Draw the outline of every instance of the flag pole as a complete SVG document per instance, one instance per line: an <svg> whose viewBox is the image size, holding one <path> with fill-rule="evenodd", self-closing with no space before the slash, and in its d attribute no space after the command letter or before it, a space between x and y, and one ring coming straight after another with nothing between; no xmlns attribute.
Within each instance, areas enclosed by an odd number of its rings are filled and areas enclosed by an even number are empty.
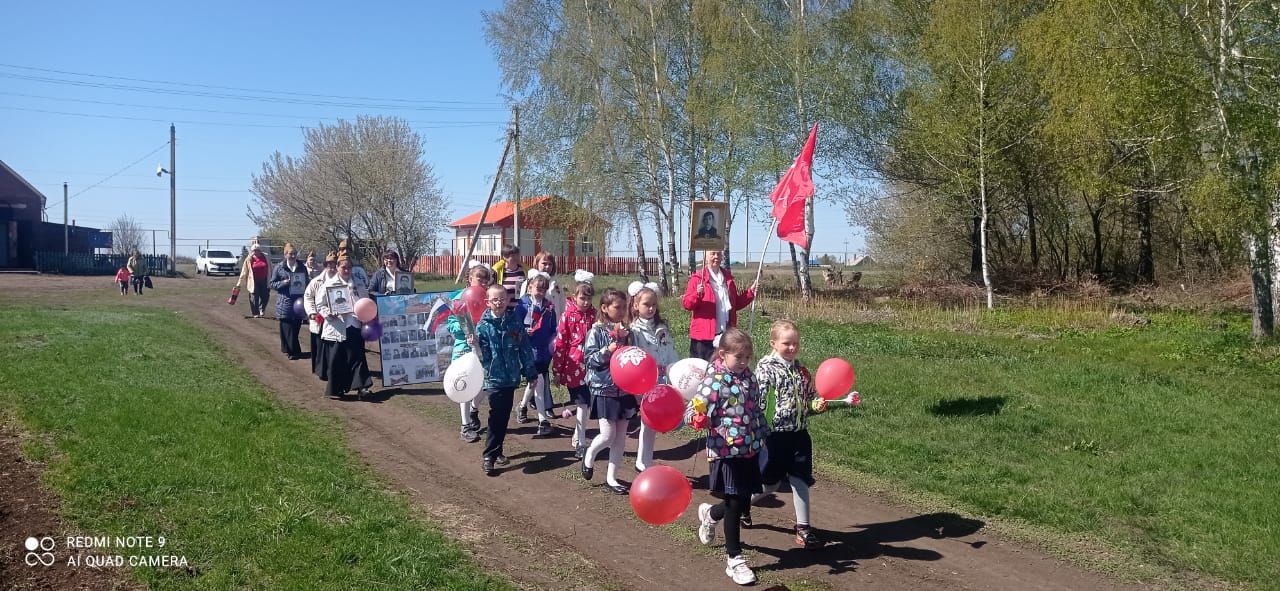
<svg viewBox="0 0 1280 591"><path fill-rule="evenodd" d="M756 305L759 294L759 290L758 285L762 275L764 260L764 254L767 250L769 243L776 232L778 224L778 219L774 218L764 244L762 251L762 255L758 267L754 282L757 286L757 292L752 300L751 309L749 320L749 336L754 337L754 324Z"/></svg>

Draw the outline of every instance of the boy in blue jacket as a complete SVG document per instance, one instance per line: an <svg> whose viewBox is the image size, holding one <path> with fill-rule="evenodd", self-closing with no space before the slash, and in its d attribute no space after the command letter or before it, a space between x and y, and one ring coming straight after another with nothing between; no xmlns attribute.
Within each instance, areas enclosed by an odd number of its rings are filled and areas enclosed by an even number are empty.
<svg viewBox="0 0 1280 591"><path fill-rule="evenodd" d="M533 353L523 320L525 311L518 305L508 312L508 293L502 285L492 285L487 290L487 309L477 327L476 336L468 338L478 352L485 372L484 389L490 404L487 435L482 461L482 469L487 476L495 475L495 466L504 466L510 463L503 453L503 444L512 409L514 391L520 384L522 378L533 381L537 376Z"/></svg>

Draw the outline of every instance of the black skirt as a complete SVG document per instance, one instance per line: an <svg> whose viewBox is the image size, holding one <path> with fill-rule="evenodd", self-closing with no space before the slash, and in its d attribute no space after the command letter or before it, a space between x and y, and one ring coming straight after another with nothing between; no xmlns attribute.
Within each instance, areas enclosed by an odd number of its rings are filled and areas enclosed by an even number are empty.
<svg viewBox="0 0 1280 591"><path fill-rule="evenodd" d="M629 394L624 394L618 397L602 396L592 396L591 419L616 420L628 420L636 415L639 411L639 403L637 397Z"/></svg>
<svg viewBox="0 0 1280 591"><path fill-rule="evenodd" d="M763 492L761 473L756 456L748 458L733 458L713 460L710 466L710 475L709 491L728 495L739 495L744 496Z"/></svg>
<svg viewBox="0 0 1280 591"><path fill-rule="evenodd" d="M569 405L575 405L590 406L592 397L591 395L589 386L583 385L568 389L570 399L569 400Z"/></svg>
<svg viewBox="0 0 1280 591"><path fill-rule="evenodd" d="M323 366L322 344L326 342L321 339L319 333L314 333L309 331L310 339L310 355L313 374L323 380L327 378L321 375L321 369Z"/></svg>
<svg viewBox="0 0 1280 591"><path fill-rule="evenodd" d="M327 374L326 395L336 396L364 388L372 388L372 381L367 365L360 328L346 327L346 340L339 342L325 342Z"/></svg>
<svg viewBox="0 0 1280 591"><path fill-rule="evenodd" d="M775 484L790 476L797 477L811 487L815 482L813 474L812 442L808 430L790 432L772 432L766 439L767 460L763 469L762 479L764 484Z"/></svg>

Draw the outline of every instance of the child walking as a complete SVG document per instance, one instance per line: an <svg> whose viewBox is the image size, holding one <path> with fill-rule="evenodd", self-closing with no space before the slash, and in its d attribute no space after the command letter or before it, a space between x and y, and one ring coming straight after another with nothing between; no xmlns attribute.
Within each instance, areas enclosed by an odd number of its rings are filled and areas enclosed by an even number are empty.
<svg viewBox="0 0 1280 591"><path fill-rule="evenodd" d="M595 294L593 284L589 282L580 282L575 285L572 299L567 304L563 316L560 320L556 339L554 343L553 368L558 382L568 388L570 399L568 403L576 408L575 432L570 444L575 450L574 458L583 459L586 449L586 420L591 397L586 375L584 345L589 331L596 321L597 313L591 302Z"/></svg>
<svg viewBox="0 0 1280 591"><path fill-rule="evenodd" d="M723 501L715 505L703 502L699 507L699 539L705 545L714 542L716 524L724 522L727 562L726 573L736 584L749 585L757 579L741 553L740 536L740 518L749 506L751 495L762 491L760 468L757 459L768 433L760 390L748 364L753 353L750 338L738 328L729 328L722 335L708 372L692 402L695 412L691 424L696 429L707 428L707 451L710 464L710 491L723 493Z"/></svg>
<svg viewBox="0 0 1280 591"><path fill-rule="evenodd" d="M514 390L520 383L522 377L533 381L536 377L533 354L522 318L523 307L517 306L513 311L508 311L508 292L500 285L492 285L487 290L487 309L477 328L476 335L468 338L478 350L485 375L483 387L490 404L487 435L482 457L482 470L486 475L493 476L497 467L508 465L509 461L502 451L513 402Z"/></svg>
<svg viewBox="0 0 1280 591"><path fill-rule="evenodd" d="M630 343L630 331L626 328L627 300L624 292L608 287L600 297L600 313L602 317L590 330L584 347L592 404L592 415L599 420L599 434L593 439L582 460L581 472L585 479L591 480L594 473L594 459L603 448L609 447L609 461L606 476L607 487L615 494L626 495L630 487L617 481L617 468L621 464L625 449L627 421L638 413L639 407L636 397L620 390L614 382L610 370L610 362L615 350Z"/></svg>
<svg viewBox="0 0 1280 591"><path fill-rule="evenodd" d="M812 454L812 442L807 428L809 415L826 411L826 401L817 396L811 373L797 360L800 338L796 325L788 320L775 321L770 330L770 345L773 351L758 362L756 373L761 389L766 392L766 399L774 408L770 433L766 440L767 460L762 472L762 482L765 493L773 493L779 489L783 478L787 479L793 492L793 503L796 517L795 544L809 549L820 545L824 542L811 530L809 518L809 488L814 484ZM762 494L754 496L753 501L758 501Z"/></svg>
<svg viewBox="0 0 1280 591"><path fill-rule="evenodd" d="M552 343L557 333L557 310L547 294L550 284L550 278L544 274L533 275L526 283L528 293L519 300L525 312L523 319L533 352L537 378L530 381L525 390L517 411L517 424L528 423L528 404L532 398L537 408L539 425L534 437L547 437L553 434L550 423L551 410L554 405L549 382L549 371L553 352Z"/></svg>
<svg viewBox="0 0 1280 591"><path fill-rule="evenodd" d="M680 359L674 347L667 323L663 319L658 309L659 297L656 291L649 287L643 287L633 295L629 309L630 325L634 345L646 351L657 363L661 382L667 384L666 369ZM636 464L636 470L641 473L652 464L656 433L653 429L642 423L640 433Z"/></svg>
<svg viewBox="0 0 1280 591"><path fill-rule="evenodd" d="M130 278L130 274L127 268L123 266L120 266L115 276L115 281L118 286L122 296L127 296L129 288Z"/></svg>
<svg viewBox="0 0 1280 591"><path fill-rule="evenodd" d="M472 347L468 341L468 336L473 336L476 328L464 312L450 315L445 325L454 339L451 362L472 351ZM480 427L478 408L475 401L459 403L462 425L460 431L460 437L464 442L471 443L478 441ZM492 282L492 275L487 267L478 264L468 269L468 286L477 286L487 290ZM450 299L457 300L460 296L460 291Z"/></svg>

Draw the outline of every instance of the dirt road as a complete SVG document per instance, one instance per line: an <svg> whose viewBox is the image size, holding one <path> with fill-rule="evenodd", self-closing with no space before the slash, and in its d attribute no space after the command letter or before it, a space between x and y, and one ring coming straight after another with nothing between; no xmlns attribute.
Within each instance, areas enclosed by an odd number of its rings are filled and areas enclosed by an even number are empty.
<svg viewBox="0 0 1280 591"><path fill-rule="evenodd" d="M336 418L351 448L385 481L472 550L486 568L504 573L522 587L540 589L724 589L736 587L725 577L722 545L705 548L696 542L696 503L708 501L706 467L697 442L659 435L657 459L684 472L695 480L694 504L678 523L662 528L649 527L633 516L627 500L603 489L599 475L591 484L581 480L569 446L568 421L560 421L559 437L532 440L533 424L511 426L506 452L513 462L493 478L480 472L480 443L466 444L457 438L457 408L435 387L416 386L379 391L367 401L326 400L307 360L289 362L278 351L277 324L270 320L245 318L247 303L229 307L223 301L234 279L161 280L144 297L112 297L108 278L0 277L0 294L39 281L43 295L94 290L108 305L166 305L203 327L240 362L288 404ZM832 543L815 552L796 549L791 540L792 511L788 494L754 510L755 527L743 531L743 542L761 580L758 589L996 590L1117 589L1125 586L983 533L984 523L947 514L916 515L819 478L812 497L813 523ZM621 477L630 481L634 438Z"/></svg>

